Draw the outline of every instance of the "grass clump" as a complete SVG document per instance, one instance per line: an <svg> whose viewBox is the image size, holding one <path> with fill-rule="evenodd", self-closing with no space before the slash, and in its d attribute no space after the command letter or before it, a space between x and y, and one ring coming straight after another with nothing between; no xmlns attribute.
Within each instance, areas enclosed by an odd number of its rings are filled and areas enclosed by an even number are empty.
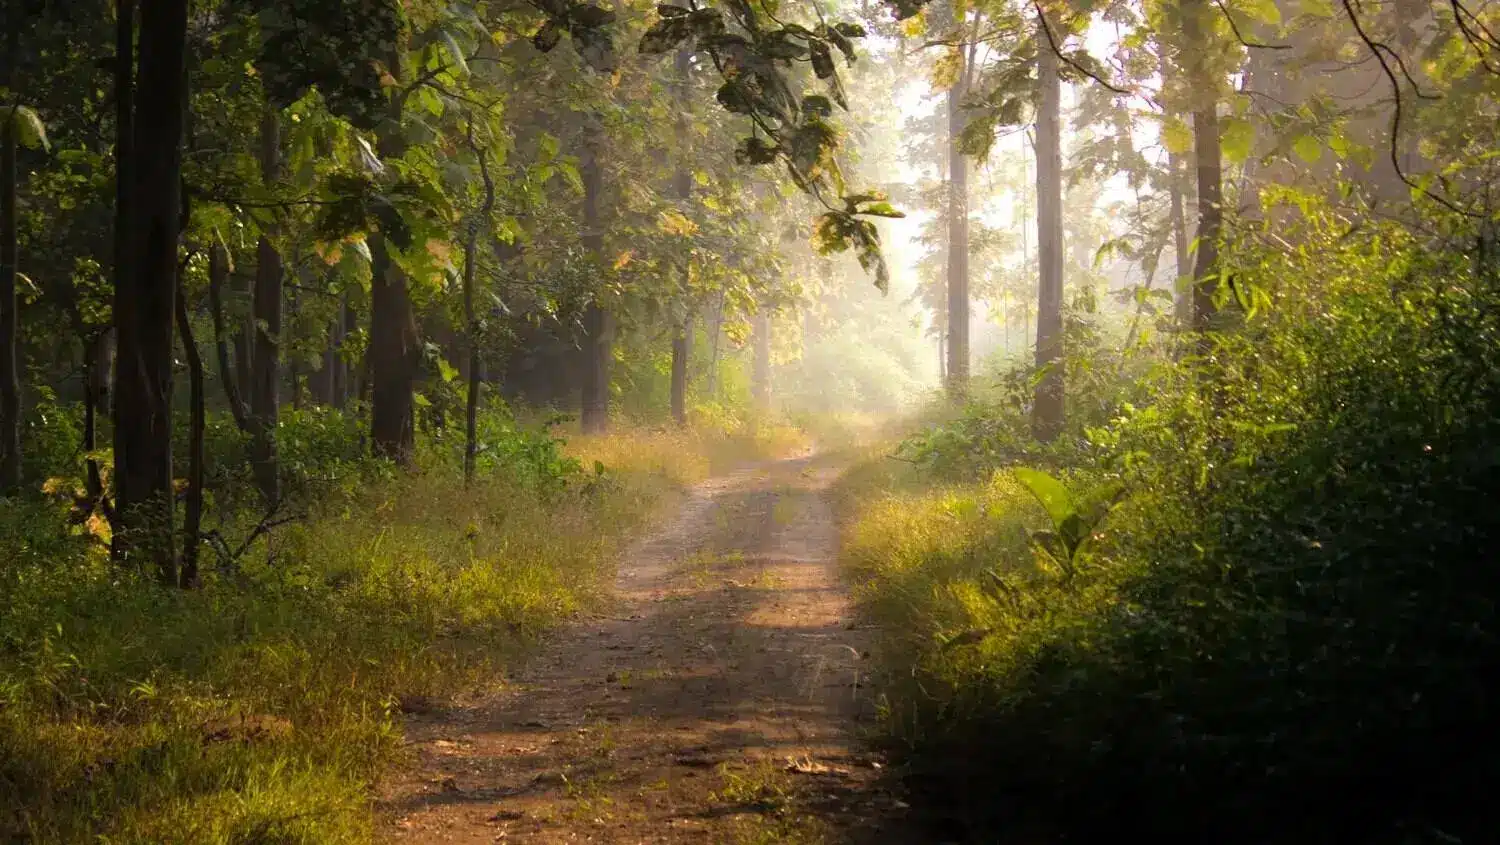
<svg viewBox="0 0 1500 845"><path fill-rule="evenodd" d="M1020 414L991 426L1004 437L988 445L972 425L947 448L929 431L918 440L927 457L898 471L866 467L845 478L846 556L865 614L881 626L888 734L922 803L960 839L988 842L1007 836L1089 841L1128 834L1167 842L1488 842L1495 819L1485 792L1496 776L1489 676L1500 655L1493 611L1500 587L1491 558L1500 527L1492 502L1500 490L1500 361L1492 338L1500 297L1492 266L1384 226L1353 232L1334 219L1313 217L1294 252L1234 251L1237 282L1264 290L1275 306L1214 339L1210 359L1154 363L1118 393L1089 395L1061 444L1014 447ZM1054 528L1010 466L1044 463L1075 495L1113 481L1127 497L1094 529L1089 548L1064 566L1039 531Z"/></svg>
<svg viewBox="0 0 1500 845"><path fill-rule="evenodd" d="M64 505L27 500L0 514L0 824L0 840L46 843L105 841L120 843L328 843L368 841L373 833L371 786L384 768L400 759L402 708L492 683L547 628L605 599L617 550L671 491L692 477L706 441L681 434L669 447L653 437L625 433L565 447L548 439L501 445L475 485L464 488L451 455L428 442L414 474L396 474L375 465L331 469L308 459L306 518L277 529L233 564L212 568L201 591L168 591L111 563L104 548L86 531L67 531ZM222 509L215 515L225 536L243 536L245 516ZM672 451L689 456L672 466L659 458ZM582 463L609 459L601 474Z"/></svg>

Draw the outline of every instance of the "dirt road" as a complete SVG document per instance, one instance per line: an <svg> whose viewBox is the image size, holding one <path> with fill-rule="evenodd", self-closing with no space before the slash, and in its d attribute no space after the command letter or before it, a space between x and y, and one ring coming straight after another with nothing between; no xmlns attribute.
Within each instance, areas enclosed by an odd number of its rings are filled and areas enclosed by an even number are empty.
<svg viewBox="0 0 1500 845"><path fill-rule="evenodd" d="M902 824L904 804L884 789L879 760L858 750L857 733L872 717L875 703L864 683L864 644L836 571L837 534L824 493L838 469L807 456L745 470L696 487L674 519L635 548L620 564L617 608L555 636L505 690L485 700L411 717L406 730L421 763L384 796L388 840L393 842L702 843L919 842Z"/></svg>

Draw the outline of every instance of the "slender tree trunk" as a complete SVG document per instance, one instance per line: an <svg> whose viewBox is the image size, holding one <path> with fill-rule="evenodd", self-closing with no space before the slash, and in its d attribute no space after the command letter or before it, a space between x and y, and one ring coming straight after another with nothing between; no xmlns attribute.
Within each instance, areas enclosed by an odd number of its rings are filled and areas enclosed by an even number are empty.
<svg viewBox="0 0 1500 845"><path fill-rule="evenodd" d="M1170 223L1172 230L1175 260L1175 274L1178 281L1191 277L1190 256L1184 185L1184 164L1177 154L1169 154ZM1174 286L1175 315L1179 326L1184 328L1192 324L1192 288L1181 289L1179 284Z"/></svg>
<svg viewBox="0 0 1500 845"><path fill-rule="evenodd" d="M253 322L255 328L253 379L249 387L250 455L253 474L267 510L274 510L281 503L276 438L279 415L280 350L282 327L284 266L280 253L266 233L258 241L253 310ZM266 105L262 114L260 132L260 162L263 180L268 186L280 178L280 136L279 115L273 106Z"/></svg>
<svg viewBox="0 0 1500 845"><path fill-rule="evenodd" d="M760 411L769 410L771 398L771 339L772 325L769 314L762 307L755 317L753 328L753 346L752 392L755 404Z"/></svg>
<svg viewBox="0 0 1500 845"><path fill-rule="evenodd" d="M19 370L17 281L18 277L18 243L17 194L19 175L17 148L16 107L15 103L0 114L0 188L0 496L19 492L21 481L21 406ZM15 64L18 60L21 22L24 14L21 0L9 0L6 15L5 53L0 58L0 86L17 96Z"/></svg>
<svg viewBox="0 0 1500 845"><path fill-rule="evenodd" d="M608 427L612 319L606 309L596 300L587 305L583 319L584 339L584 358L582 372L582 429L587 434L602 434ZM584 246L597 263L602 258L604 242L600 211L603 175L599 160L601 137L590 137L583 150L581 170L585 192L583 206ZM591 128L590 132L597 133L599 129Z"/></svg>
<svg viewBox="0 0 1500 845"><path fill-rule="evenodd" d="M348 339L358 331L358 315L346 292L342 298L340 318L342 322L339 333L340 342L335 355L336 364L334 390L334 405L340 409L347 408L355 386L354 364L346 357L345 349Z"/></svg>
<svg viewBox="0 0 1500 845"><path fill-rule="evenodd" d="M94 454L98 448L98 420L101 410L108 405L113 341L113 328L106 328L97 333L90 342L87 351L87 367L85 405L85 428L83 436L83 446L86 456L86 492L92 505L96 507L103 503L105 494L101 466Z"/></svg>
<svg viewBox="0 0 1500 845"><path fill-rule="evenodd" d="M391 459L402 465L409 465L415 452L414 410L413 394L420 357L420 341L406 276L390 257L389 250L398 246L388 242L387 233L377 232L369 238L372 256L371 315L368 353L371 400L371 446L375 455ZM391 107L392 128L379 138L379 151L385 158L399 158L405 151L405 142L400 132L402 103L398 97ZM398 79L402 78L399 47L390 57L390 73Z"/></svg>
<svg viewBox="0 0 1500 845"><path fill-rule="evenodd" d="M675 325L672 346L670 403L673 420L678 426L684 426L688 423L687 408L688 367L693 330L692 314L688 313Z"/></svg>
<svg viewBox="0 0 1500 845"><path fill-rule="evenodd" d="M953 401L961 401L967 396L970 369L969 302L969 231L967 161L959 145L966 122L961 101L966 94L968 70L966 66L959 69L958 80L947 94L948 142L948 188L947 287L948 329L946 383L949 396Z"/></svg>
<svg viewBox="0 0 1500 845"><path fill-rule="evenodd" d="M241 431L249 431L248 409L244 403L240 389L239 375L231 366L222 298L224 283L230 273L228 252L222 244L216 242L209 251L208 289L211 317L213 322L215 349L221 381L232 416Z"/></svg>
<svg viewBox="0 0 1500 845"><path fill-rule="evenodd" d="M689 124L688 118L690 105L688 82L691 64L691 51L683 47L676 55L674 69L676 74L678 115L675 131L678 162L674 178L674 191L678 200L686 206L691 197L692 177L688 164ZM684 316L673 326L671 369L670 404L673 420L679 427L687 424L687 393L692 334L692 313L690 308L684 308ZM690 297L691 268L685 259L680 269L681 293L685 300Z"/></svg>
<svg viewBox="0 0 1500 845"><path fill-rule="evenodd" d="M1060 433L1064 420L1064 346L1062 311L1063 289L1063 235L1060 114L1061 98L1058 57L1051 46L1045 18L1039 15L1037 21L1039 101L1037 124L1038 259L1039 263L1036 364L1042 375L1037 385L1033 409L1033 433L1040 441L1050 441Z"/></svg>
<svg viewBox="0 0 1500 845"><path fill-rule="evenodd" d="M710 335L710 357L707 384L707 392L711 400L718 400L719 394L720 341L722 336L722 330L725 302L725 292L721 289L718 294L717 305L713 312L712 327Z"/></svg>
<svg viewBox="0 0 1500 845"><path fill-rule="evenodd" d="M135 135L128 169L131 177L130 234L124 284L115 291L114 311L118 334L117 388L115 402L115 471L120 529L114 534L118 556L156 564L163 583L177 584L175 553L170 401L174 344L173 329L180 227L182 145L186 112L186 37L189 0L152 0L140 9L139 95L135 100Z"/></svg>
<svg viewBox="0 0 1500 845"><path fill-rule="evenodd" d="M1193 329L1204 334L1215 328L1217 312L1214 301L1218 285L1218 243L1222 227L1222 170L1220 129L1217 111L1219 85L1208 65L1206 37L1202 18L1210 13L1204 0L1192 0L1184 15L1184 29L1193 50L1190 80L1196 99L1193 116L1198 208L1197 247L1192 299L1193 307ZM1200 342L1206 350L1208 340L1206 336Z"/></svg>
<svg viewBox="0 0 1500 845"><path fill-rule="evenodd" d="M482 333L475 306L479 233L489 230L489 217L495 202L495 184L489 170L487 152L476 143L471 122L468 131L469 145L477 157L484 188L484 199L471 225L465 245L465 258L463 286L466 337L468 348L465 461L464 467L466 483L472 483L477 461L477 416L484 376L484 363L481 351Z"/></svg>
<svg viewBox="0 0 1500 845"><path fill-rule="evenodd" d="M183 540L179 586L184 589L194 589L200 586L198 557L202 538L201 529L204 499L205 417L204 365L193 335L187 305L180 284L175 307L177 330L181 337L189 374L190 410L189 464L184 515Z"/></svg>

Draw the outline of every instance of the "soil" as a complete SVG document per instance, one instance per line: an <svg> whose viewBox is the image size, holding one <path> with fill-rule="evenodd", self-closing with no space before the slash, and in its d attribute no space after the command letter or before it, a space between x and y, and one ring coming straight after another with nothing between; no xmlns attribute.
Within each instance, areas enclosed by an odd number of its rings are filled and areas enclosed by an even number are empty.
<svg viewBox="0 0 1500 845"><path fill-rule="evenodd" d="M879 757L863 749L858 738L873 723L876 701L866 682L866 635L853 624L850 601L837 573L838 534L825 493L840 467L810 455L741 470L695 487L674 516L621 560L613 609L556 634L498 693L408 716L406 729L417 763L388 786L381 802L387 822L382 838L390 842L525 843L920 843Z"/></svg>

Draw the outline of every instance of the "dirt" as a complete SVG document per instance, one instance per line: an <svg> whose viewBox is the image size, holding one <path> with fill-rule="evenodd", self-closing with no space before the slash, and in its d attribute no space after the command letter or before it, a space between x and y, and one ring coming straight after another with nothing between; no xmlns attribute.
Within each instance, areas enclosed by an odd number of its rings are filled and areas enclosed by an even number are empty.
<svg viewBox="0 0 1500 845"><path fill-rule="evenodd" d="M915 843L923 840L905 823L905 804L888 787L881 759L862 749L859 736L873 721L876 702L866 683L866 636L853 623L850 601L836 570L838 536L824 492L839 470L833 463L806 456L742 470L695 487L675 515L621 560L614 608L557 634L496 694L408 716L406 729L417 763L388 787L382 799L388 842L663 843Z"/></svg>

